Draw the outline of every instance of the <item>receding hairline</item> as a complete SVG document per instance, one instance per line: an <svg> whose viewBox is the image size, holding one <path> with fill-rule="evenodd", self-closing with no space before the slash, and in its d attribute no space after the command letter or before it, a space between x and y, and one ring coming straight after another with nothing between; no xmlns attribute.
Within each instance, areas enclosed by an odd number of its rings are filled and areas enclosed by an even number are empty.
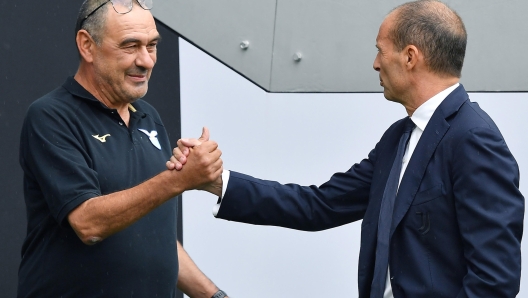
<svg viewBox="0 0 528 298"><path fill-rule="evenodd" d="M390 15L394 16L394 25L399 21L399 17L401 13L410 8L411 5L415 5L417 4L422 5L421 10L425 12L432 13L436 17L440 19L444 20L443 25L448 27L450 31L456 34L461 35L466 34L465 28L461 18L457 13L446 4L440 1L436 0L417 0L419 1L408 2L400 5L396 7L389 12L386 17L387 19Z"/></svg>
<svg viewBox="0 0 528 298"><path fill-rule="evenodd" d="M467 36L465 26L460 16L446 4L437 0L417 0L419 1L408 2L397 7L388 14L384 22L388 24L387 38L392 41L396 51L400 51L409 46L416 46L420 52L424 53L425 64L430 70L439 74L452 75L460 78L466 50Z"/></svg>

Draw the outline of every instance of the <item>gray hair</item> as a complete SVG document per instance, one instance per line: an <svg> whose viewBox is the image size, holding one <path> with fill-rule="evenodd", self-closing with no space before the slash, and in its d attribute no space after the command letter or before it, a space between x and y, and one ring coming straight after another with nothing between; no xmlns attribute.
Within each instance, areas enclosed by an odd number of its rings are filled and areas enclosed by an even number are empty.
<svg viewBox="0 0 528 298"><path fill-rule="evenodd" d="M102 42L104 27L105 29L106 14L108 7L106 4L108 1L103 2L100 0L85 0L81 6L78 14L75 34L82 29L86 30L91 36L97 45L100 46ZM97 9L94 13L87 18L85 17L92 12ZM102 6L99 8L97 7Z"/></svg>
<svg viewBox="0 0 528 298"><path fill-rule="evenodd" d="M467 40L467 33L461 18L456 12L440 1L434 0L417 0L419 1L409 2L396 7L393 11L396 15L394 25L389 34L389 37L393 42L396 48L400 51L408 45L413 45L423 52L427 67L432 71L439 74L460 77L465 55Z"/></svg>

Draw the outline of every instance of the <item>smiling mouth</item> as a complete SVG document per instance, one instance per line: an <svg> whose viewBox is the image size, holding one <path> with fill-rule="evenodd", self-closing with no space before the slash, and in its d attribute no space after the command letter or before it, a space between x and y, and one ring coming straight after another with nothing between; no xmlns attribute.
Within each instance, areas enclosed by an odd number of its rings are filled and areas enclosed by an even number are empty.
<svg viewBox="0 0 528 298"><path fill-rule="evenodd" d="M145 74L128 74L129 80L135 84L140 83L142 84L146 82L147 80L147 75Z"/></svg>

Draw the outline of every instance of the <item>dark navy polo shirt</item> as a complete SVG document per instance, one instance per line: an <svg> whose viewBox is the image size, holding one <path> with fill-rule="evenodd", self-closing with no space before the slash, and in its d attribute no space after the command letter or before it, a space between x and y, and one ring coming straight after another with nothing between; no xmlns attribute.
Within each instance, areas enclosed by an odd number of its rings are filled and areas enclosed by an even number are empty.
<svg viewBox="0 0 528 298"><path fill-rule="evenodd" d="M113 235L93 246L84 245L69 225L67 215L75 208L88 199L133 187L165 170L165 163L171 155L171 149L167 134L156 110L142 99L131 106L129 126L125 125L116 110L107 108L70 76L63 86L37 100L29 107L22 130L20 148L20 163L24 172L24 193L27 210L27 235L22 248L22 259L19 271L18 297L174 297L178 271L178 264L176 248L177 203L175 199L170 200L124 230Z"/></svg>

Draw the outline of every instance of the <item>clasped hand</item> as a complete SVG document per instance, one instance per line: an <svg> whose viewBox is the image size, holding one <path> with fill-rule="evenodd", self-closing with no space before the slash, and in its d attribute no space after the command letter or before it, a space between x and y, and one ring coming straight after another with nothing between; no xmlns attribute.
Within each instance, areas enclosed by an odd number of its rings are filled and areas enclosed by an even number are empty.
<svg viewBox="0 0 528 298"><path fill-rule="evenodd" d="M177 141L177 146L173 150L173 155L166 164L168 170L184 171L188 171L189 178L196 186L192 189L198 189L207 191L220 196L222 189L222 179L221 175L223 170L223 163L220 157L221 151L215 141L209 140L209 130L205 126L202 131L202 135L197 139L181 139Z"/></svg>

